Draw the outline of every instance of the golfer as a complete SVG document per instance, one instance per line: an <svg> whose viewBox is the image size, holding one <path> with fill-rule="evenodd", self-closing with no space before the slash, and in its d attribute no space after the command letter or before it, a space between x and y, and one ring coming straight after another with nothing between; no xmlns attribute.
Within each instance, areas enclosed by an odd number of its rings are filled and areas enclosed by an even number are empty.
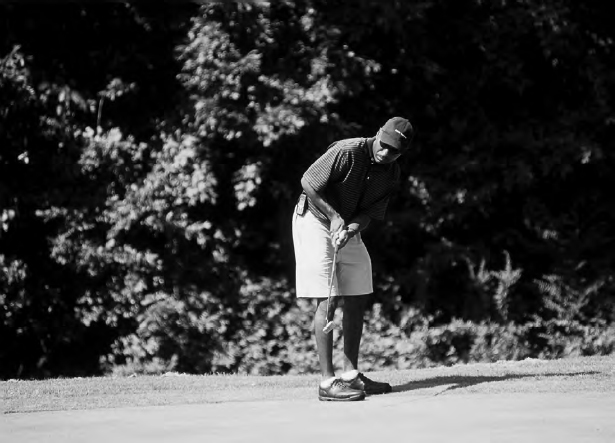
<svg viewBox="0 0 615 443"><path fill-rule="evenodd" d="M386 122L374 137L345 139L336 142L308 168L301 180L303 191L295 208L292 224L296 267L296 297L317 299L314 321L316 343L322 378L318 392L319 399L325 401L344 401L363 400L367 395L391 392L391 385L367 379L358 369L359 350L363 327L363 320L367 297L373 292L371 259L360 235L372 220L383 220L391 194L399 183L400 169L396 161L409 147L414 133L411 123L406 118L394 117ZM343 372L339 377L335 375L332 356L333 346L332 335L322 330L332 320L340 299L343 312ZM331 290L330 306L327 310L329 290Z"/></svg>

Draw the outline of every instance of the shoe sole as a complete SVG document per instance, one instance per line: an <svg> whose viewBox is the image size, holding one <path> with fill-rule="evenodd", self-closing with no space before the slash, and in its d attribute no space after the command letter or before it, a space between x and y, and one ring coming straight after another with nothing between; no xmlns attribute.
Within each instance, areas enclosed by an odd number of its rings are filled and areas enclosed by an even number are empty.
<svg viewBox="0 0 615 443"><path fill-rule="evenodd" d="M320 401L360 401L365 399L365 395L363 394L359 394L361 395L357 395L349 397L330 397L320 396L318 397Z"/></svg>

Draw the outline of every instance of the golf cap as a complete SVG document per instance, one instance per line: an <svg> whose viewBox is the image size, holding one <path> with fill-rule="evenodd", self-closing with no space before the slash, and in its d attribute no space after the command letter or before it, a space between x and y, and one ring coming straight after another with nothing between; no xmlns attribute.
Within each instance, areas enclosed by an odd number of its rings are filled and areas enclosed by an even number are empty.
<svg viewBox="0 0 615 443"><path fill-rule="evenodd" d="M411 124L407 119L400 117L393 117L386 122L382 128L381 139L382 142L395 148L401 151L406 150L409 146L414 134L413 128Z"/></svg>

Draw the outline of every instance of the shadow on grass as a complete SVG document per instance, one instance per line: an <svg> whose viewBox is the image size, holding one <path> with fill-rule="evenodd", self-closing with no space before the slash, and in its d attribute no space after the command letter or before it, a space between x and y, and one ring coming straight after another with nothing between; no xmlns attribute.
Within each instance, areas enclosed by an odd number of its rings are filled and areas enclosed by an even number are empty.
<svg viewBox="0 0 615 443"><path fill-rule="evenodd" d="M564 377L580 375L594 375L600 373L596 371L582 371L584 372L564 373L528 374L512 374L500 376L442 376L428 379L413 381L399 385L392 386L392 393L405 392L414 390L435 388L441 386L449 386L449 387L437 393L439 395L447 391L465 388L483 383L498 382L527 378L546 377Z"/></svg>

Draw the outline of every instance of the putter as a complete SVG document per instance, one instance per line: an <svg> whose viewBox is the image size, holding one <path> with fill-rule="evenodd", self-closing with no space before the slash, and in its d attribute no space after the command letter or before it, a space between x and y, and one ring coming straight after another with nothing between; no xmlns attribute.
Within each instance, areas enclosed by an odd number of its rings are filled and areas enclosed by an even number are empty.
<svg viewBox="0 0 615 443"><path fill-rule="evenodd" d="M327 306L326 317L328 321L322 331L327 334L331 332L336 326L331 318L329 322L329 310L331 294L334 280L335 276L336 264L337 248L334 244L334 248L335 246L331 273L331 277L328 294L327 301Z"/></svg>

